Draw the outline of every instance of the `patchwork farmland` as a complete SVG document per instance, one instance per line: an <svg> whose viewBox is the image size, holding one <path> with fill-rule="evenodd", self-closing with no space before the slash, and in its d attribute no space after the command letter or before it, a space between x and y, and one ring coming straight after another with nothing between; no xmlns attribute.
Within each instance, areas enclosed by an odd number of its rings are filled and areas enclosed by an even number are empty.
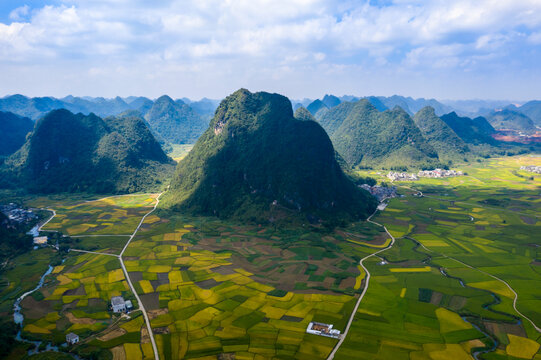
<svg viewBox="0 0 541 360"><path fill-rule="evenodd" d="M392 199L385 210L377 213L372 220L385 226L398 241L389 249L390 240L381 226L361 221L332 231L315 228L304 230L230 223L211 218L196 218L159 210L148 216L122 256L129 276L149 316L152 334L148 333L141 311L120 267L118 255L144 215L154 206L156 195L121 196L87 202L40 198L26 198L27 203L55 209L57 214L42 231L58 231L67 236L59 240L71 248L96 253L70 252L62 256L51 247L34 251L36 259L4 273L1 308L6 314L15 298L38 281L35 277L26 279L20 274L43 273L53 258L56 264L43 287L21 302L24 319L22 338L60 344L70 331L80 335L81 342L69 349L81 355L120 359L155 358L149 336L156 338L159 359L325 359L339 340L305 333L310 321L330 324L343 332L367 277L358 260L381 249L387 249L363 262L371 275L369 286L354 317L349 332L334 359L470 359L473 355L485 359L539 359L540 334L533 325L541 325L541 269L540 240L532 235L539 232L540 176L523 175L516 168L539 159L519 158L492 159L462 168L468 175L459 178L423 179L415 183L395 183L403 197ZM121 296L132 301L136 310L126 315L113 314L108 306L112 296Z"/></svg>

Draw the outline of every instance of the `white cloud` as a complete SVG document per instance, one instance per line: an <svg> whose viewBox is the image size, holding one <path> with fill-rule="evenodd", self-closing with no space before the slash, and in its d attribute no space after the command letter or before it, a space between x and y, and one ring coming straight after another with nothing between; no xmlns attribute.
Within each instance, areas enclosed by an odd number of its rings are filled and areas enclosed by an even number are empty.
<svg viewBox="0 0 541 360"><path fill-rule="evenodd" d="M69 65L88 64L85 73L97 78L101 73L102 65L128 68L146 78L145 71L157 71L151 77L155 79L173 73L186 79L196 75L189 72L206 71L205 76L221 78L224 73L238 74L239 79L266 74L273 78L280 78L279 74L310 74L316 71L333 74L356 71L360 68L378 72L429 69L437 71L468 70L497 64L506 65L510 56L518 50L541 45L541 1L537 0L435 0L428 2L416 0L396 0L388 6L372 6L369 1L308 0L203 0L192 2L169 0L150 2L139 0L91 1L65 0L63 4L32 9L25 5L10 12L11 24L0 24L0 63L58 67L59 71ZM517 55L514 59L519 67L522 60ZM250 66L257 68L256 72L247 71Z"/></svg>
<svg viewBox="0 0 541 360"><path fill-rule="evenodd" d="M16 21L20 21L24 20L28 16L30 12L30 8L28 5L24 5L15 9L10 12L9 17L12 20Z"/></svg>

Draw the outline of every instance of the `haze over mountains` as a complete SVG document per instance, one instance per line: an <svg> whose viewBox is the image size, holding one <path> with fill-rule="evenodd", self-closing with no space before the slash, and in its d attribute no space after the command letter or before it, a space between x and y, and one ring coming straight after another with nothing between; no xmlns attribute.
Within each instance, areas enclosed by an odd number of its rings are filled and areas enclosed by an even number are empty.
<svg viewBox="0 0 541 360"><path fill-rule="evenodd" d="M292 100L295 110L301 106L305 107L317 118L321 118L326 111L344 102L353 102L363 99L367 99L378 111L392 110L395 106L399 106L411 116L415 115L418 111L427 106L434 108L435 113L438 117L453 112L464 117L474 117L485 116L489 121L499 112L503 110L510 110L530 118L535 126L541 126L541 101L530 101L518 107L509 101L476 100L442 101L421 98L415 99L408 97L394 95L389 97L381 96L375 96L359 97L348 95L340 97L327 94L321 99L312 100L308 99L298 100ZM529 125L529 120L525 118L520 119L518 118L507 119L507 123L502 123L495 119L494 125L498 130L502 126L512 126L501 129L511 129L519 131L534 132L537 130ZM505 118L509 116L504 114Z"/></svg>
<svg viewBox="0 0 541 360"><path fill-rule="evenodd" d="M205 99L193 103L187 98L174 100L165 94L154 101L143 97L113 98L29 98L17 95L0 99L0 109L14 112L0 112L0 126L1 134L0 157L6 158L4 168L17 175L4 178L4 183L23 181L28 189L41 192L78 191L123 192L146 188L160 182L161 176L146 176L146 170L171 164L158 144L192 144L199 140L216 148L202 153L209 154L222 148L234 151L217 140L204 140L211 135L204 135L212 115L219 116L217 101ZM523 135L537 133L540 101L531 101L519 107L512 105L489 112L486 117L466 118L435 99L415 99L398 96L357 98L353 96L326 95L320 100L305 100L286 106L282 96L279 101L266 93L252 94L243 89L221 105L228 117L263 119L269 116L285 119L292 118L308 124L302 125L290 125L299 121L278 121L273 125L277 134L282 134L283 139L263 140L270 136L264 132L261 141L277 141L289 149L296 147L287 142L290 136L310 136L299 132L309 131L318 121L326 132L325 137L316 133L307 142L315 141L323 149L328 138L332 141L331 152L335 149L345 168L362 167L393 169L433 167L458 162L508 149L493 137L501 129ZM194 184L179 180L177 185L187 194L195 191ZM258 167L245 159L246 164L230 164L231 177L237 176L235 166ZM208 203L197 205L205 211L217 211L218 206L208 199ZM290 160L296 155L282 150L271 163L279 163L281 156ZM294 199L297 190L270 192ZM265 113L251 102L273 107L272 115ZM247 146L240 144L243 149L250 149L258 144L254 139L246 138ZM302 208L318 207L310 200L298 201ZM276 124L282 124L295 133L286 135ZM211 161L200 154L198 160L200 164ZM253 120L253 126L259 127L267 122ZM246 125L238 123L239 132L245 133ZM305 153L307 163L316 162ZM116 114L101 118L96 114ZM195 154L200 153L201 145L197 145ZM189 203L183 197L178 203ZM258 183L258 191L265 187ZM525 113L537 118L536 122ZM324 150L312 148L317 153ZM92 183L91 178L101 179ZM75 116L71 110L80 112ZM258 158L262 154L251 154ZM333 166L326 164L318 167Z"/></svg>

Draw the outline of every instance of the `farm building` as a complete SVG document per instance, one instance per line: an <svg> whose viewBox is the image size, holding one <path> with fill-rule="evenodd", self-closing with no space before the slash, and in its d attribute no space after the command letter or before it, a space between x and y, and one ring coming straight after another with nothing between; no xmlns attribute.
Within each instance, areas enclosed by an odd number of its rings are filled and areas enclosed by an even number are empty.
<svg viewBox="0 0 541 360"><path fill-rule="evenodd" d="M66 335L66 342L69 344L75 344L79 342L79 336L76 334L72 332L71 332Z"/></svg>
<svg viewBox="0 0 541 360"><path fill-rule="evenodd" d="M311 334L324 336L336 338L340 338L340 331L335 329L333 329L333 325L331 324L326 324L314 322L310 322L307 328L306 332Z"/></svg>
<svg viewBox="0 0 541 360"><path fill-rule="evenodd" d="M33 238L33 243L36 245L46 245L48 240L48 237L46 236L38 236Z"/></svg>
<svg viewBox="0 0 541 360"><path fill-rule="evenodd" d="M133 305L131 301L132 300L126 300L125 303L126 307L126 311L131 311L133 309Z"/></svg>
<svg viewBox="0 0 541 360"><path fill-rule="evenodd" d="M116 313L126 311L126 303L122 296L115 296L111 298L111 303L113 311L114 312Z"/></svg>

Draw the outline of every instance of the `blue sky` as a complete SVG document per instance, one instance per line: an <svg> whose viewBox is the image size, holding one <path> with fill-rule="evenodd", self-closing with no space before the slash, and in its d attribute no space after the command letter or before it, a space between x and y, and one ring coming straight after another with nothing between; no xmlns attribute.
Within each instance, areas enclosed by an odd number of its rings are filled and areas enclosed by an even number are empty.
<svg viewBox="0 0 541 360"><path fill-rule="evenodd" d="M20 93L32 96L63 96L67 95L116 96L140 95L155 97L165 93L175 97L222 97L241 87L282 93L293 98L322 97L325 93L363 95L400 95L446 99L505 99L522 101L541 97L541 0L434 0L430 1L408 0L335 1L331 0L204 0L194 1L92 0L17 1L1 0L0 5L0 95Z"/></svg>

